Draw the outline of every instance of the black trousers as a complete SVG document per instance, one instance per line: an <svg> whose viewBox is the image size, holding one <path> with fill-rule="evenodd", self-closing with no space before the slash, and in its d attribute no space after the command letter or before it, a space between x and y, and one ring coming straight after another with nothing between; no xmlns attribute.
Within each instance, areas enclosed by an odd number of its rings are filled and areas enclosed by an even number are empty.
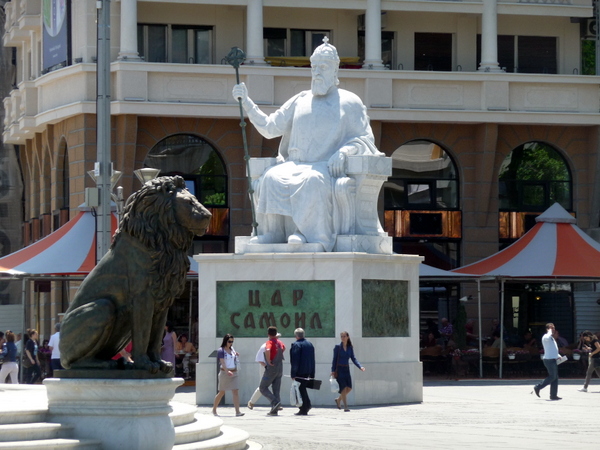
<svg viewBox="0 0 600 450"><path fill-rule="evenodd" d="M299 379L295 379L300 383L299 390L303 403L300 408L300 412L303 412L308 413L308 412L312 407L309 396L308 395L307 388L308 380Z"/></svg>
<svg viewBox="0 0 600 450"><path fill-rule="evenodd" d="M34 384L41 376L41 369L39 365L37 364L33 364L28 370L27 368L26 377L26 383L29 384Z"/></svg>

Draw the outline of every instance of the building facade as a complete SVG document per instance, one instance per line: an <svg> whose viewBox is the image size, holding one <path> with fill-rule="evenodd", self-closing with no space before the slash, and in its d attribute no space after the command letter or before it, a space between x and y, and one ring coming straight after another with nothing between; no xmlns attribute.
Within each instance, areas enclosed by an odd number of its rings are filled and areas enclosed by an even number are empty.
<svg viewBox="0 0 600 450"><path fill-rule="evenodd" d="M3 137L0 137L0 242L1 254L5 255L22 248L22 199L23 189L21 173L16 151L14 146L3 141ZM23 309L13 301L19 298L20 283L0 279L0 307L3 311L0 315L0 330L5 331L9 329L17 333L21 332L23 320ZM4 47L0 49L0 98L8 97L15 85L16 77L16 49ZM5 0L0 0L0 33L4 34L6 27ZM5 113L3 107L0 111L0 123L4 123Z"/></svg>
<svg viewBox="0 0 600 450"><path fill-rule="evenodd" d="M141 186L132 171L144 167L160 168L162 174L182 174L195 194L215 215L207 236L195 242L195 252L232 252L234 236L249 235L251 220L238 106L231 97L236 71L223 60L233 46L246 50L246 60L239 73L255 102L269 114L293 95L310 87L309 56L326 35L341 55L340 86L359 95L367 107L378 148L393 159L394 173L382 191L379 208L385 229L394 237L395 251L424 254L426 263L448 270L486 257L523 235L538 214L556 201L577 216L579 226L594 235L600 227L599 135L600 77L590 75L585 51L594 10L592 0L485 0L446 2L431 0L373 0L304 2L259 0L177 1L12 0L5 5L7 21L4 45L16 49L16 84L4 101L4 141L18 148L24 183L23 239L26 244L49 234L76 212L93 180L86 174L96 162L96 32L97 6L110 7L111 149L112 166L124 174L121 182L126 197ZM248 125L249 152L253 156L275 156L278 142L266 140ZM499 317L497 293L492 287L484 290L484 319ZM55 303L49 321L54 321L63 303ZM475 309L468 305L469 316L475 316ZM524 326L535 319L523 318Z"/></svg>

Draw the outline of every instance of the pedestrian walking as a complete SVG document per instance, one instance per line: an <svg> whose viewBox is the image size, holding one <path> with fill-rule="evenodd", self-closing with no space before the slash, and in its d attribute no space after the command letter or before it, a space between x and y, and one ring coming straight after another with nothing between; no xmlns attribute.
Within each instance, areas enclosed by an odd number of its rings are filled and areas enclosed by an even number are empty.
<svg viewBox="0 0 600 450"><path fill-rule="evenodd" d="M296 340L292 345L290 351L291 373L291 378L300 383L299 389L302 400L302 405L299 410L295 415L307 415L312 406L307 391L308 382L315 377L315 352L312 343L305 339L305 331L301 328L296 328L295 333Z"/></svg>
<svg viewBox="0 0 600 450"><path fill-rule="evenodd" d="M354 354L353 346L350 338L348 332L344 331L340 334L341 339L341 343L334 347L334 351L332 364L331 375L336 378L339 385L339 397L334 400L339 410L343 402L345 413L350 411L347 405L347 395L352 391L352 378L351 380L349 361L351 360L363 373L366 369L359 363Z"/></svg>
<svg viewBox="0 0 600 450"><path fill-rule="evenodd" d="M557 396L558 386L558 360L560 357L557 344L554 338L555 327L553 323L549 323L546 325L547 333L542 337L542 342L544 349L544 353L543 362L548 372L547 378L541 383L534 386L533 391L539 398L540 396L539 391L550 384L550 400L554 401L561 400L561 398Z"/></svg>
<svg viewBox="0 0 600 450"><path fill-rule="evenodd" d="M262 374L266 365L265 353L266 349L266 341L260 347L256 355L255 360L260 366L259 371L260 369L260 378L262 378ZM260 391L260 382L259 385L256 389L248 402L247 406L251 411L255 405L262 395ZM276 337L278 338L282 335L277 332ZM279 410L283 409L280 405Z"/></svg>
<svg viewBox="0 0 600 450"><path fill-rule="evenodd" d="M29 339L25 346L25 353L24 358L27 358L30 364L26 374L26 384L35 384L41 376L41 369L39 360L38 355L38 332L34 329L30 329L28 335L29 333Z"/></svg>
<svg viewBox="0 0 600 450"><path fill-rule="evenodd" d="M17 361L17 348L15 344L15 335L10 330L5 333L5 338L6 342L2 345L2 353L4 361L0 370L0 384L6 383L6 378L10 375L12 385L13 384L18 384L18 371L19 369Z"/></svg>
<svg viewBox="0 0 600 450"><path fill-rule="evenodd" d="M233 399L236 415L239 417L245 414L240 412L239 405L238 371L239 363L239 355L233 347L234 337L230 334L226 334L223 338L221 346L218 350L217 355L220 367L218 378L218 392L214 400L212 412L217 417L217 407L227 390L231 390L233 395Z"/></svg>
<svg viewBox="0 0 600 450"><path fill-rule="evenodd" d="M285 345L277 337L277 328L272 326L267 329L268 339L265 345L265 358L266 364L264 373L259 387L260 393L270 401L271 409L268 415L274 416L278 415L278 411L281 404L280 395L281 380L283 373L283 358L285 349ZM268 390L270 386L272 391Z"/></svg>
<svg viewBox="0 0 600 450"><path fill-rule="evenodd" d="M60 338L60 333L61 323L55 323L55 333L51 335L50 340L48 345L51 351L51 355L50 362L52 372L55 370L62 370L63 368L60 362L60 352L59 348Z"/></svg>
<svg viewBox="0 0 600 450"><path fill-rule="evenodd" d="M588 367L584 384L584 386L578 390L582 392L587 392L588 387L590 383L594 370L600 379L600 343L597 337L590 331L585 331L582 336L583 337L584 345L590 349Z"/></svg>

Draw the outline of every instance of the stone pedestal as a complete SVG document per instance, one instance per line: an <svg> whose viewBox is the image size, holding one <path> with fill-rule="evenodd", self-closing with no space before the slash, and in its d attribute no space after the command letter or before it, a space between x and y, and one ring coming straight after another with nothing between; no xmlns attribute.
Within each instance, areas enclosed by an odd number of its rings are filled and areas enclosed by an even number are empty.
<svg viewBox="0 0 600 450"><path fill-rule="evenodd" d="M176 387L182 384L184 380L176 378L148 380L73 379L63 379L52 378L44 380L48 397L48 417L51 422L74 425L74 437L101 440L105 450L119 450L124 448L149 450L153 449L160 450L172 448L175 442L175 433L173 424L169 415L173 411L169 403L174 396Z"/></svg>
<svg viewBox="0 0 600 450"><path fill-rule="evenodd" d="M212 404L217 388L217 366L215 357L209 356L220 346L224 333L232 333L235 338L234 349L240 353L241 369L239 375L240 399L242 406L249 400L260 381L255 357L260 345L266 341L267 327L273 323L278 329L286 346L281 396L284 406L289 405L290 375L289 349L294 341L294 329L299 326L305 329L306 337L315 346L316 378L324 381L320 391L309 390L313 405L334 406L335 394L331 393L329 383L334 346L340 342L339 334L343 331L349 332L358 359L367 370L363 372L351 366L354 388L348 399L354 405L422 402L422 368L419 359L419 264L422 258L418 256L335 252L331 253L280 253L202 254L193 256L199 266L199 358L196 373L197 404ZM229 391L226 395L226 403L231 405L231 396ZM263 397L258 404L268 404Z"/></svg>

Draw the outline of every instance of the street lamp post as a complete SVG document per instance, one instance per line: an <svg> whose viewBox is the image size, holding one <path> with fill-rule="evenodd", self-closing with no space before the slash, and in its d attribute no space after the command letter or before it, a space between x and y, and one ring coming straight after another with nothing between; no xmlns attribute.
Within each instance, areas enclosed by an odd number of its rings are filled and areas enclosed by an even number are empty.
<svg viewBox="0 0 600 450"><path fill-rule="evenodd" d="M99 192L99 205L97 211L97 241L96 262L100 261L109 249L111 240L111 219L110 215L111 185L110 180L112 175L110 157L111 138L110 123L110 0L100 0L96 2L97 8L97 68L96 72L97 86L97 109L96 113L97 119L97 161L94 168L94 176Z"/></svg>
<svg viewBox="0 0 600 450"><path fill-rule="evenodd" d="M113 191L117 183L120 179L122 175L121 171L112 170L112 163L111 168L110 186L108 190L109 195L111 200L115 202L116 205L117 215L120 223L124 205L123 190L122 186L118 186L116 189L116 195ZM93 169L87 172L90 177L98 184L99 182L99 178ZM109 231L112 232L112 231L109 227ZM110 213L110 207L109 209L109 215ZM110 227L110 221L109 224Z"/></svg>

